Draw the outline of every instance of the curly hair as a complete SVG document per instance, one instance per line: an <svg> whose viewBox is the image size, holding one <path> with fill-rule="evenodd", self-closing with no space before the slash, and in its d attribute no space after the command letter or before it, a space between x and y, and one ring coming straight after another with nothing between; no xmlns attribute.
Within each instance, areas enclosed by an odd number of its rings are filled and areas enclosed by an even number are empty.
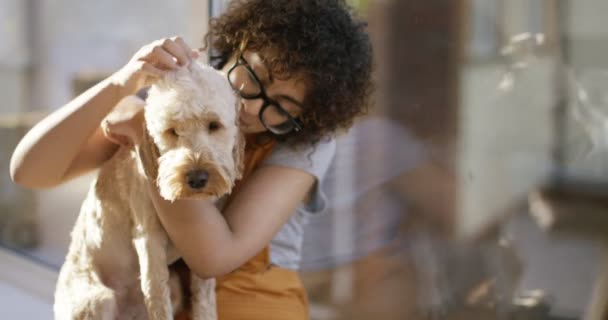
<svg viewBox="0 0 608 320"><path fill-rule="evenodd" d="M342 0L233 0L224 14L210 21L210 30L205 38L206 42L215 52L216 67L222 67L244 42L248 49L260 53L274 77L285 79L295 76L301 77L307 85L308 90L300 120L303 125L303 131L290 133L284 136L276 136L280 140L289 140L293 143L314 142L339 130L349 128L356 117L368 113L373 87L371 79L372 67L372 49L365 23L357 19L351 8Z"/></svg>

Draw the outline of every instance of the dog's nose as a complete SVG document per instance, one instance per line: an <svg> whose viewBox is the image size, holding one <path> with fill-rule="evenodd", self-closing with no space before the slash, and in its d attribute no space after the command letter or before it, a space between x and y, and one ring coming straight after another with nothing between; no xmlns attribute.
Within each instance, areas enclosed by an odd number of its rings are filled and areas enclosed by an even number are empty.
<svg viewBox="0 0 608 320"><path fill-rule="evenodd" d="M209 178L209 174L207 171L203 170L194 170L189 172L188 172L186 176L187 182L190 187L194 189L199 189L204 187L207 183Z"/></svg>

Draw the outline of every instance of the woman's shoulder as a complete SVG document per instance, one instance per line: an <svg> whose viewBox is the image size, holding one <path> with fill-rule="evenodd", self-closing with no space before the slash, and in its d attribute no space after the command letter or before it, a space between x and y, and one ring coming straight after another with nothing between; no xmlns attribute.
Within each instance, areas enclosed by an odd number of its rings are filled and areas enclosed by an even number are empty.
<svg viewBox="0 0 608 320"><path fill-rule="evenodd" d="M277 142L268 158L264 160L264 165L276 165L294 168L306 171L319 178L323 177L327 171L336 153L336 142L334 137L325 137L314 143L303 143L295 146L285 142Z"/></svg>

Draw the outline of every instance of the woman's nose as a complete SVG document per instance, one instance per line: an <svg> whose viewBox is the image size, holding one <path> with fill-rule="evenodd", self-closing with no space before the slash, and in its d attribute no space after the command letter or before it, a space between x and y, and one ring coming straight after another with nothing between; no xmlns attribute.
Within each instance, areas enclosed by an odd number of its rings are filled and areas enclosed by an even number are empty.
<svg viewBox="0 0 608 320"><path fill-rule="evenodd" d="M261 99L242 99L243 110L242 111L253 116L257 116L258 115L263 102L263 100Z"/></svg>

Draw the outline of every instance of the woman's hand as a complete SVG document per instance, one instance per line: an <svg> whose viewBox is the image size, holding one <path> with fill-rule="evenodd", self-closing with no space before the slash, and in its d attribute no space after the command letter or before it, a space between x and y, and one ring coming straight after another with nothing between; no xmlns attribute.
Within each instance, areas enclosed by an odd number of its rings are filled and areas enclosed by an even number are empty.
<svg viewBox="0 0 608 320"><path fill-rule="evenodd" d="M101 124L105 137L113 143L124 146L131 147L140 143L143 133L143 126L145 101L135 95L131 95L122 99L104 119Z"/></svg>
<svg viewBox="0 0 608 320"><path fill-rule="evenodd" d="M103 132L107 139L114 143L125 146L132 146L141 142L144 114L143 109L145 104L143 100L134 95L140 89L153 83L167 72L189 64L194 59L198 58L199 52L190 48L181 37L173 37L157 40L142 47L125 66L111 76L113 82L119 85L121 98L125 96L106 117L102 122Z"/></svg>
<svg viewBox="0 0 608 320"><path fill-rule="evenodd" d="M173 37L157 40L139 49L127 64L111 76L113 82L119 86L121 97L134 94L140 89L153 83L168 71L176 69L182 66L186 66L194 59L198 58L199 52L190 48L181 37Z"/></svg>

